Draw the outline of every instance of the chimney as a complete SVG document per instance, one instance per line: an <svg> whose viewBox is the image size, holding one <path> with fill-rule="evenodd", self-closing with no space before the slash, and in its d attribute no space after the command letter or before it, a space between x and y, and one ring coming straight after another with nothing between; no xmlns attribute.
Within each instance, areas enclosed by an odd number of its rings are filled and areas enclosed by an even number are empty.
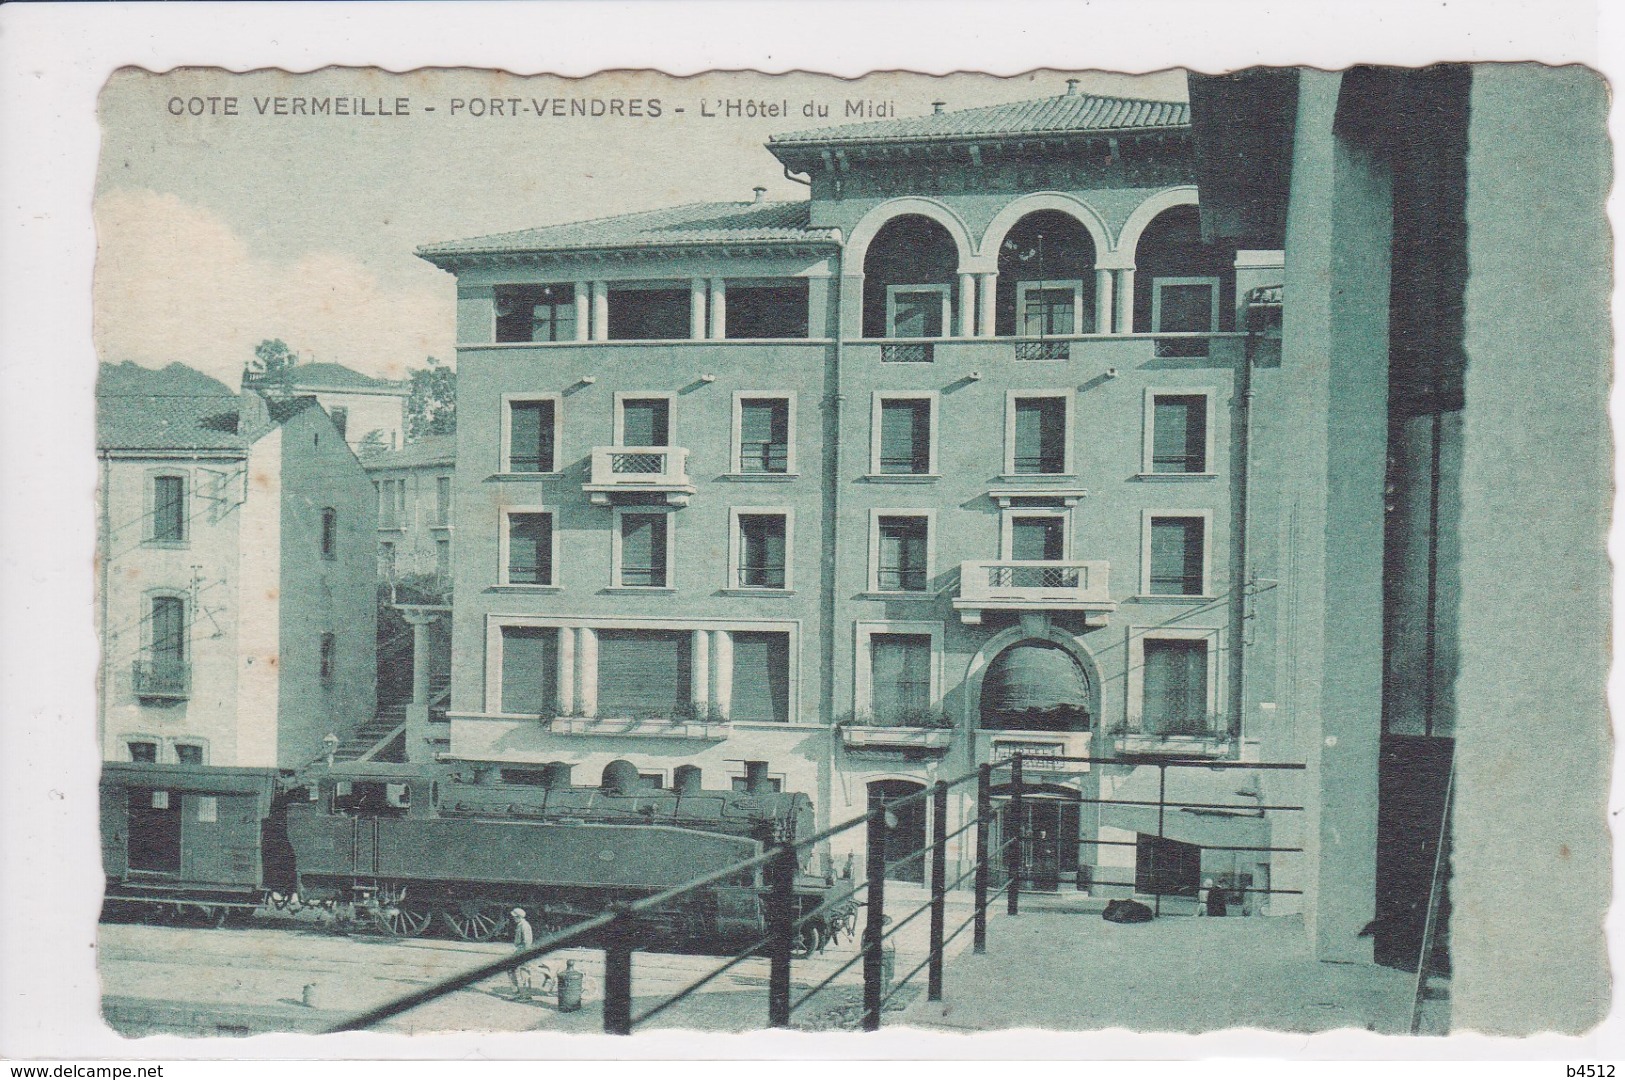
<svg viewBox="0 0 1625 1080"><path fill-rule="evenodd" d="M542 771L542 786L547 789L571 787L572 778L572 765L557 760L544 765Z"/></svg>
<svg viewBox="0 0 1625 1080"><path fill-rule="evenodd" d="M673 788L679 795L693 795L701 793L703 789L701 767L694 765L685 764L675 768L673 772Z"/></svg>
<svg viewBox="0 0 1625 1080"><path fill-rule="evenodd" d="M1066 80L1067 89L1066 96L1076 96L1078 92L1078 87L1081 80L1074 78Z"/></svg>
<svg viewBox="0 0 1625 1080"><path fill-rule="evenodd" d="M747 792L752 795L770 794L771 790L767 775L768 763L764 761L745 761L745 779Z"/></svg>
<svg viewBox="0 0 1625 1080"><path fill-rule="evenodd" d="M758 204L762 203L768 188L761 186L753 187L754 196L753 203Z"/></svg>
<svg viewBox="0 0 1625 1080"><path fill-rule="evenodd" d="M945 101L934 101L932 103L934 115L943 113L946 103Z"/></svg>

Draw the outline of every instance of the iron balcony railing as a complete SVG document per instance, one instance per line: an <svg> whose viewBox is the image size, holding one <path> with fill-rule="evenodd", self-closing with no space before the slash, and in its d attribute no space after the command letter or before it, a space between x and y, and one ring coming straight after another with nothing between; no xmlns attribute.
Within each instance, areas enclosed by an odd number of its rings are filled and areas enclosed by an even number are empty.
<svg viewBox="0 0 1625 1080"><path fill-rule="evenodd" d="M191 664L182 660L136 660L133 665L133 684L135 695L145 698L181 700L190 697Z"/></svg>
<svg viewBox="0 0 1625 1080"><path fill-rule="evenodd" d="M1019 341L1015 343L1015 360L1020 361L1062 361L1071 359L1071 345L1070 341L1042 339L1043 340Z"/></svg>
<svg viewBox="0 0 1625 1080"><path fill-rule="evenodd" d="M752 441L740 442L740 470L745 473L786 473L788 466L788 443L780 441Z"/></svg>
<svg viewBox="0 0 1625 1080"><path fill-rule="evenodd" d="M741 588L782 589L786 587L786 567L782 565L748 565L740 567L739 576L739 584Z"/></svg>
<svg viewBox="0 0 1625 1080"><path fill-rule="evenodd" d="M961 563L960 599L968 601L1007 600L1041 602L1110 602L1109 581L1109 563L1101 561L1040 560L972 560Z"/></svg>
<svg viewBox="0 0 1625 1080"><path fill-rule="evenodd" d="M886 363L930 363L934 361L934 344L927 342L907 342L909 343L885 344L881 346L881 362Z"/></svg>

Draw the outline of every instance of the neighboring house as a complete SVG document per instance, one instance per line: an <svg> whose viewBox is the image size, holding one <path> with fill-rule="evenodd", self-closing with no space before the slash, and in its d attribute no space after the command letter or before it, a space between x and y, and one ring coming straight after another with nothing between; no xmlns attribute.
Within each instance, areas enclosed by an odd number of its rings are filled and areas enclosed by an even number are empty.
<svg viewBox="0 0 1625 1080"><path fill-rule="evenodd" d="M454 435L425 437L396 450L366 458L362 462L376 490L378 570L380 581L392 582L407 578L434 578L437 591L449 589L451 579L453 482L456 442Z"/></svg>
<svg viewBox="0 0 1625 1080"><path fill-rule="evenodd" d="M827 824L1010 753L1302 761L1303 750L1267 722L1274 691L1244 683L1243 666L1275 646L1250 609L1235 542L1245 466L1246 296L1281 281L1280 252L1203 244L1187 105L1089 96L1072 86L1049 99L776 136L767 146L784 170L811 178L808 201L703 203L590 221L425 246L421 256L458 276L458 407L452 756L522 766L568 760L588 779L610 759L627 756L659 784L680 764L699 763L708 787L741 781L752 764L787 789L807 791ZM1224 817L1096 806L1092 799L1157 800L1157 767L1052 769L1023 814L1037 888L1196 887L1201 875L1296 890L1304 876L1302 856L1269 852L1275 817L1258 810ZM1187 772L1180 799L1227 804L1258 786L1252 774ZM919 879L926 821L918 801L896 829L897 876ZM1297 896L1256 894L1256 908L1292 912ZM839 846L825 855L837 869L855 852ZM950 828L973 809L956 794Z"/></svg>
<svg viewBox="0 0 1625 1080"><path fill-rule="evenodd" d="M328 413L334 424L349 445L359 453L369 435L377 431L378 449L391 450L401 448L405 442L405 406L411 390L409 381L382 379L360 373L337 363L314 362L300 364L286 370L272 380L245 375L244 388L260 386L269 394L276 396L310 396Z"/></svg>
<svg viewBox="0 0 1625 1080"><path fill-rule="evenodd" d="M267 400L251 390L236 395L221 383L177 363L157 372L129 363L103 366L98 391L100 629L103 653L99 733L104 759L294 768L317 758L329 733L343 738L374 715L375 497L365 473L328 418L311 397Z"/></svg>

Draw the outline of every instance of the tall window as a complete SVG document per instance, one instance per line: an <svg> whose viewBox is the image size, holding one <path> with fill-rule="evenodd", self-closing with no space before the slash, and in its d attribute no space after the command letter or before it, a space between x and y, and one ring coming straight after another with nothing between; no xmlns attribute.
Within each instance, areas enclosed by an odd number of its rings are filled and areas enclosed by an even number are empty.
<svg viewBox="0 0 1625 1080"><path fill-rule="evenodd" d="M450 523L452 510L452 478L448 476L441 476L436 478L436 525L446 525Z"/></svg>
<svg viewBox="0 0 1625 1080"><path fill-rule="evenodd" d="M670 401L665 398L626 398L621 400L621 445L631 447L662 447L670 445Z"/></svg>
<svg viewBox="0 0 1625 1080"><path fill-rule="evenodd" d="M405 520L405 479L386 479L376 483L379 499L379 528L401 528Z"/></svg>
<svg viewBox="0 0 1625 1080"><path fill-rule="evenodd" d="M1020 334L1026 336L1044 336L1069 335L1078 332L1078 312L1081 282L1067 281L1047 281L1043 282L1022 282L1018 284L1018 307L1020 318Z"/></svg>
<svg viewBox="0 0 1625 1080"><path fill-rule="evenodd" d="M1010 559L1020 561L1059 561L1065 559L1065 543L1066 523L1063 517L1051 515L1013 517L1010 521Z"/></svg>
<svg viewBox="0 0 1625 1080"><path fill-rule="evenodd" d="M1204 734L1211 728L1208 716L1208 643L1203 640L1180 640L1148 639L1143 642L1144 660L1141 728L1143 732L1159 734Z"/></svg>
<svg viewBox="0 0 1625 1080"><path fill-rule="evenodd" d="M556 429L555 402L551 400L515 401L510 403L510 419L507 471L513 473L547 473L555 471L555 433Z"/></svg>
<svg viewBox="0 0 1625 1080"><path fill-rule="evenodd" d="M667 557L669 520L666 514L623 513L620 518L620 560L618 585L634 587L666 587L668 579Z"/></svg>
<svg viewBox="0 0 1625 1080"><path fill-rule="evenodd" d="M924 285L899 285L887 286L887 336L895 338L931 338L945 336L950 319L951 287L945 284L928 284Z"/></svg>
<svg viewBox="0 0 1625 1080"><path fill-rule="evenodd" d="M746 721L785 722L790 719L789 692L789 634L781 632L741 632L733 634L733 651L732 693L730 719Z"/></svg>
<svg viewBox="0 0 1625 1080"><path fill-rule="evenodd" d="M151 598L150 615L150 660L161 678L165 669L177 669L185 662L187 653L186 602L180 597L160 596Z"/></svg>
<svg viewBox="0 0 1625 1080"><path fill-rule="evenodd" d="M520 627L508 626L502 628L500 708L503 713L518 714L553 715L558 711L558 630L550 627Z"/></svg>
<svg viewBox="0 0 1625 1080"><path fill-rule="evenodd" d="M786 518L783 514L742 514L738 517L739 545L738 585L742 588L784 589L787 581Z"/></svg>
<svg viewBox="0 0 1625 1080"><path fill-rule="evenodd" d="M335 678L336 666L336 636L331 633L325 633L321 635L319 646L319 677L322 685L332 685Z"/></svg>
<svg viewBox="0 0 1625 1080"><path fill-rule="evenodd" d="M1152 328L1154 333L1190 333L1211 334L1219 330L1219 279L1215 277L1168 277L1154 279L1152 298ZM1202 357L1208 355L1208 341L1204 338L1159 340L1156 351L1159 356Z"/></svg>
<svg viewBox="0 0 1625 1080"><path fill-rule="evenodd" d="M670 719L683 714L691 704L691 631L620 630L603 630L598 633L598 715L608 718Z"/></svg>
<svg viewBox="0 0 1625 1080"><path fill-rule="evenodd" d="M158 476L153 479L153 510L151 540L169 543L178 543L186 541L187 505L187 482L184 476Z"/></svg>
<svg viewBox="0 0 1625 1080"><path fill-rule="evenodd" d="M451 575L451 541L444 537L438 537L435 542L436 574L443 583L448 583Z"/></svg>
<svg viewBox="0 0 1625 1080"><path fill-rule="evenodd" d="M379 576L386 580L394 580L396 573L396 545L392 542L384 541L379 544L378 558Z"/></svg>
<svg viewBox="0 0 1625 1080"><path fill-rule="evenodd" d="M927 590L927 564L928 520L924 517L887 516L879 518L876 585L880 592L918 592Z"/></svg>
<svg viewBox="0 0 1625 1080"><path fill-rule="evenodd" d="M336 559L338 538L337 534L338 518L336 509L328 507L321 511L320 549L323 559Z"/></svg>
<svg viewBox="0 0 1625 1080"><path fill-rule="evenodd" d="M871 671L871 703L875 717L881 721L904 719L929 708L931 695L930 662L931 638L927 635L881 633L870 637Z"/></svg>
<svg viewBox="0 0 1625 1080"><path fill-rule="evenodd" d="M931 401L924 399L883 400L880 407L880 423L878 472L882 474L905 475L909 474L922 475L931 472Z"/></svg>
<svg viewBox="0 0 1625 1080"><path fill-rule="evenodd" d="M743 473L784 473L788 471L789 401L784 399L743 399L740 404L740 427L739 470Z"/></svg>
<svg viewBox="0 0 1625 1080"><path fill-rule="evenodd" d="M1151 472L1161 474L1184 474L1207 472L1207 398L1202 395L1158 395L1154 396L1152 411L1152 451Z"/></svg>
<svg viewBox="0 0 1625 1080"><path fill-rule="evenodd" d="M553 342L574 340L576 336L575 301L573 284L497 287L496 292L496 341L501 342Z"/></svg>
<svg viewBox="0 0 1625 1080"><path fill-rule="evenodd" d="M1150 543L1149 592L1156 595L1204 595L1204 519L1197 517L1153 517L1150 526Z"/></svg>
<svg viewBox="0 0 1625 1080"><path fill-rule="evenodd" d="M508 551L506 573L506 583L553 585L553 516L549 513L513 513L507 515L508 531Z"/></svg>
<svg viewBox="0 0 1625 1080"><path fill-rule="evenodd" d="M1015 398L1013 409L1013 435L1010 468L1014 474L1059 474L1065 472L1067 439L1066 426L1067 399L1058 397Z"/></svg>

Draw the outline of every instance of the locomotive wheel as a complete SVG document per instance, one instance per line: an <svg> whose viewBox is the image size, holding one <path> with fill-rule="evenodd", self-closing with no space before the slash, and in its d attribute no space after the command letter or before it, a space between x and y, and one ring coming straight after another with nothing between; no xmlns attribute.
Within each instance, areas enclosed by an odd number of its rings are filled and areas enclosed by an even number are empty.
<svg viewBox="0 0 1625 1080"><path fill-rule="evenodd" d="M464 900L453 902L449 908L441 913L445 925L462 940L474 942L487 942L496 938L508 928L510 919L503 904L489 900Z"/></svg>
<svg viewBox="0 0 1625 1080"><path fill-rule="evenodd" d="M378 914L378 923L381 929L394 936L403 937L422 937L432 924L434 911L425 905L410 901L403 901L387 908Z"/></svg>

